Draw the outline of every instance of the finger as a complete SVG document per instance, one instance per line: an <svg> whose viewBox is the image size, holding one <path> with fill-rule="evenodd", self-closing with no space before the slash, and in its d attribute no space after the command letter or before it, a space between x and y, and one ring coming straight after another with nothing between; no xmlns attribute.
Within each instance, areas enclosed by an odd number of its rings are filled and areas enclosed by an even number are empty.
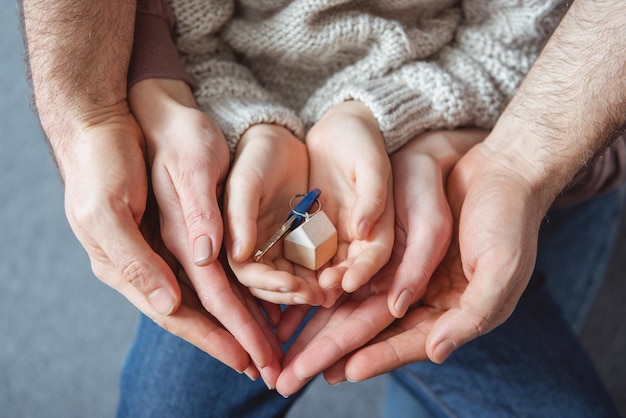
<svg viewBox="0 0 626 418"><path fill-rule="evenodd" d="M400 319L411 305L421 297L432 274L443 258L451 241L452 227L452 215L445 196L441 170L428 159L422 159L420 166L420 173L409 173L409 177L396 176L396 196L402 196L401 203L396 202L397 225L396 232L396 242L405 241L404 250L401 261L394 276L389 293L388 306L393 315Z"/></svg>
<svg viewBox="0 0 626 418"><path fill-rule="evenodd" d="M299 305L320 306L314 302L310 302L298 293L288 292L282 292L278 291L276 292L253 288L249 288L250 293L254 295L256 298L273 303L279 305Z"/></svg>
<svg viewBox="0 0 626 418"><path fill-rule="evenodd" d="M334 386L346 381L345 368L347 362L351 355L347 355L323 371L324 378L329 385Z"/></svg>
<svg viewBox="0 0 626 418"><path fill-rule="evenodd" d="M318 309L291 346L285 356L283 363L283 369L276 383L276 390L282 395L286 397L295 393L299 390L313 378L311 377L302 378L295 374L293 366L294 361L311 341L317 338L320 330L334 327L336 323L349 315L356 305L354 304L344 304L338 309Z"/></svg>
<svg viewBox="0 0 626 418"><path fill-rule="evenodd" d="M288 307L283 313L280 321L276 323L276 334L278 338L282 343L286 343L295 333L311 309L311 306L305 305L293 305Z"/></svg>
<svg viewBox="0 0 626 418"><path fill-rule="evenodd" d="M362 243L351 243L348 252L352 253L352 247L356 244L358 250L353 262L345 273L341 283L342 287L345 291L350 293L355 291L370 280L389 260L390 258L394 240L393 215L394 217L393 207L386 210L374 225L368 238ZM360 244L363 248L358 248Z"/></svg>
<svg viewBox="0 0 626 418"><path fill-rule="evenodd" d="M181 307L175 314L161 320L157 320L157 323L170 332L182 338L238 372L243 373L249 366L250 362L250 358L247 352L232 334L216 323L208 319L198 311L182 305Z"/></svg>
<svg viewBox="0 0 626 418"><path fill-rule="evenodd" d="M280 306L277 304L270 303L263 300L257 300L266 316L269 323L272 327L276 328L281 321L283 313Z"/></svg>
<svg viewBox="0 0 626 418"><path fill-rule="evenodd" d="M320 321L309 326L318 312L305 328L285 357L286 364L277 383L277 390L285 396L293 394L317 374L323 371L359 347L365 344L393 320L387 309L384 295L372 296L362 304L350 301L344 304L334 312L321 310ZM328 317L329 312L333 315ZM322 324L323 328L318 330Z"/></svg>
<svg viewBox="0 0 626 418"><path fill-rule="evenodd" d="M240 373L247 369L251 362L248 354L230 332L227 331L195 301L196 297L195 292L186 285L181 286L181 292L183 301L177 311L167 316L163 316L156 313L143 294L129 283L122 280L120 291L130 302L165 330L185 340ZM112 265L100 265L94 269L103 271L107 277L120 276Z"/></svg>
<svg viewBox="0 0 626 418"><path fill-rule="evenodd" d="M433 324L441 314L433 308L425 307L420 307L410 311L402 320L397 320L390 326L370 341L367 346L358 350L346 359L333 367L329 375L335 380L341 378L342 372L345 379L352 381L361 381L396 369L404 365L427 359L425 352L425 342L428 334Z"/></svg>
<svg viewBox="0 0 626 418"><path fill-rule="evenodd" d="M386 304L386 294L372 296L361 303L352 311L348 317L339 322L329 331L313 341L302 351L293 364L294 373L298 378L303 379L314 376L336 362L344 356L365 344L391 323L394 318L388 311ZM333 322L328 324L332 326Z"/></svg>
<svg viewBox="0 0 626 418"><path fill-rule="evenodd" d="M355 303L347 302L336 308L328 309L323 309L317 308L315 312L311 318L290 347L285 356L283 361L284 365L284 369L288 369L296 357L315 339L321 337L320 332L326 332L334 327L340 321L346 318L357 306Z"/></svg>
<svg viewBox="0 0 626 418"><path fill-rule="evenodd" d="M274 353L274 357L268 365L259 369L259 373L269 390L274 389L276 382L281 371L281 367L280 362L283 357L282 349L276 336L269 327L265 317L259 305L255 299L248 295L243 295L243 291L238 291L239 297L244 299L247 305L249 310L261 328L267 340L270 344Z"/></svg>
<svg viewBox="0 0 626 418"><path fill-rule="evenodd" d="M391 172L388 158L381 163L370 162L357 168L355 191L356 196L351 213L351 223L353 236L357 239L362 240L367 238L371 230L385 210L389 210L389 206L393 206L393 201L390 194L391 180Z"/></svg>
<svg viewBox="0 0 626 418"><path fill-rule="evenodd" d="M97 217L97 222L90 223L92 227L91 232L92 237L100 237L98 243L110 261L117 273L117 277L121 277L139 291L148 302L154 311L160 315L169 315L177 309L181 301L180 288L171 270L164 260L155 253L145 240L133 218L130 213L121 215L114 211L101 210Z"/></svg>
<svg viewBox="0 0 626 418"><path fill-rule="evenodd" d="M204 308L216 318L236 339L249 354L256 366L260 369L270 364L274 356L272 348L259 325L245 304L238 297L234 291L220 263L213 263L207 266L199 267L187 261L182 263L186 270Z"/></svg>
<svg viewBox="0 0 626 418"><path fill-rule="evenodd" d="M450 355L454 351L464 344L490 331L505 321L511 313L514 306L506 306L505 303L509 298L511 290L505 277L511 277L505 269L499 269L488 273L478 270L474 274L467 286L459 301L459 306L448 310L437 320L428 336L427 345L428 357L435 363L443 363Z"/></svg>
<svg viewBox="0 0 626 418"><path fill-rule="evenodd" d="M242 262L250 257L254 251L257 239L257 222L262 191L261 188L251 187L249 181L238 181L238 177L231 176L227 184L227 192L225 196L226 219L229 234L228 235L227 250L229 257L236 262Z"/></svg>
<svg viewBox="0 0 626 418"><path fill-rule="evenodd" d="M362 381L391 371L411 363L423 361L427 358L424 347L426 339L426 335L422 329L413 329L394 336L386 340L369 345L358 351L348 358L344 365L343 372L346 380L353 382ZM335 370L329 377L336 380L341 378L341 372Z"/></svg>
<svg viewBox="0 0 626 418"><path fill-rule="evenodd" d="M257 297L275 304L301 304L318 305L324 302L324 296L315 278L314 273L309 271L308 278L304 278L294 275L289 272L275 269L271 266L261 263L250 262L238 263L233 262L231 265L239 281L251 290L252 293Z"/></svg>
<svg viewBox="0 0 626 418"><path fill-rule="evenodd" d="M382 267L389 259L391 251L391 242L387 245L367 245L358 255L346 271L342 279L341 285L344 291L349 293L353 293L370 280Z"/></svg>
<svg viewBox="0 0 626 418"><path fill-rule="evenodd" d="M215 180L211 181L204 171L193 170L189 173L179 175L183 177L175 181L175 186L186 227L194 263L200 266L206 265L216 260L222 243L223 225L220 209L217 202Z"/></svg>
<svg viewBox="0 0 626 418"><path fill-rule="evenodd" d="M206 163L199 163L195 168L190 161L188 166L183 167L167 166L154 162L153 167L153 187L155 196L159 206L162 226L163 238L178 258L188 251L194 263L200 266L214 262L218 255L222 240L223 226L221 215L216 196L216 180L209 177L211 170L205 167Z"/></svg>

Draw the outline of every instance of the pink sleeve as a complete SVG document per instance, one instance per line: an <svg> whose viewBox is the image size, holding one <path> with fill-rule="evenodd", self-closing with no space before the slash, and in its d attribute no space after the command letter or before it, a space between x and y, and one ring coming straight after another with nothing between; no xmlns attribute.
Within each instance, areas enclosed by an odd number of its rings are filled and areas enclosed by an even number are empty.
<svg viewBox="0 0 626 418"><path fill-rule="evenodd" d="M128 76L128 87L139 81L149 78L166 78L183 80L195 88L195 82L186 70L174 43L173 36L175 17L166 0L138 0L133 47Z"/></svg>

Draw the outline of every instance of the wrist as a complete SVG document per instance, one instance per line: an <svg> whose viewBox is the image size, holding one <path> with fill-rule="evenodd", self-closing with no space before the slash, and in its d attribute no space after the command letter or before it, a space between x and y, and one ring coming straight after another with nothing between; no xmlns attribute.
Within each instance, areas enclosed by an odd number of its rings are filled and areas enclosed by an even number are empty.
<svg viewBox="0 0 626 418"><path fill-rule="evenodd" d="M129 91L129 102L132 112L139 122L146 136L150 139L158 138L164 133L166 137L172 130L171 126L176 126L177 117L173 115L180 115L180 111L193 110L194 116L197 110L196 102L189 86L183 81L171 79L145 79L134 84Z"/></svg>
<svg viewBox="0 0 626 418"><path fill-rule="evenodd" d="M537 125L505 112L498 121L496 125L484 142L484 148L488 154L521 176L528 184L533 194L539 197L548 208L557 196L567 185L589 158L589 151L572 141L568 141L563 138L555 138L551 133L546 131L547 127Z"/></svg>
<svg viewBox="0 0 626 418"><path fill-rule="evenodd" d="M358 118L364 121L369 125L375 127L379 131L378 123L370 108L363 103L357 100L349 100L337 104L333 106L324 113L322 119L336 115L350 116Z"/></svg>
<svg viewBox="0 0 626 418"><path fill-rule="evenodd" d="M65 181L66 175L82 156L80 155L94 136L99 137L100 133L105 133L124 135L129 142L137 142L139 147L144 148L141 132L134 118L130 112L126 100L110 106L105 106L80 113L66 114L56 120L45 116L40 117L44 131L48 138L52 152L57 163L61 177ZM105 134L100 138L106 138Z"/></svg>
<svg viewBox="0 0 626 418"><path fill-rule="evenodd" d="M162 103L167 103L172 101L183 106L193 108L197 108L196 101L189 85L184 81L176 79L160 78L150 78L139 81L129 89L129 100L133 108L137 105L153 107Z"/></svg>

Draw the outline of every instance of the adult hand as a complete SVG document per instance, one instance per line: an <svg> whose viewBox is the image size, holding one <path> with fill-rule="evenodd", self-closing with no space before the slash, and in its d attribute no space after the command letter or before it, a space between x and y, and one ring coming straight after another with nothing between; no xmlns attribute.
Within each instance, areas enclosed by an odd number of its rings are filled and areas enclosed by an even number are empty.
<svg viewBox="0 0 626 418"><path fill-rule="evenodd" d="M284 360L286 364L277 384L278 390L285 394L292 394L317 373L324 371L326 379L333 384L345 380L342 358L365 344L394 321L394 316L402 316L413 302L422 296L429 279L448 248L452 232L452 217L444 190L445 182L453 166L470 147L485 137L486 132L477 130L430 131L417 137L394 154L391 159L393 170L396 218L395 241L390 260L369 284L349 297L341 298L332 309L319 309L288 352ZM282 339L291 332L297 321L291 318L292 313L288 311L282 319L278 329L278 336Z"/></svg>
<svg viewBox="0 0 626 418"><path fill-rule="evenodd" d="M144 133L147 145L147 158L151 173L152 185L161 216L161 231L165 243L179 260L189 259L198 266L207 265L216 260L222 244L222 220L218 201L230 162L227 144L220 130L210 118L196 107L195 100L188 85L181 80L157 79L147 79L134 84L129 91L130 106Z"/></svg>
<svg viewBox="0 0 626 418"><path fill-rule="evenodd" d="M345 102L334 106L314 125L307 135L306 142L310 160L310 185L322 190L321 200L323 210L337 229L338 241L337 253L330 263L319 271L319 283L327 292L326 307L335 301L340 291L353 292L366 283L389 259L393 242L393 202L391 184L391 166L385 151L383 139L375 119L367 107L359 102Z"/></svg>
<svg viewBox="0 0 626 418"><path fill-rule="evenodd" d="M514 149L509 153L494 150L490 144L482 143L470 151L455 167L448 182L448 195L458 227L450 249L433 276L419 305L409 311L406 316L376 338L371 344L355 353L332 374L345 376L351 380L362 380L397 368L409 363L429 359L440 364L458 347L498 326L510 316L528 282L534 265L539 225L549 206L548 201L528 174L533 171Z"/></svg>
<svg viewBox="0 0 626 418"><path fill-rule="evenodd" d="M227 145L219 129L208 116L195 107L195 101L188 86L183 82L176 80L148 79L135 84L128 93L131 106L146 136L148 159L155 198L159 208L160 224L160 233L167 248L181 264L191 287L208 313L233 335L250 356L269 386L273 386L278 370L279 359L272 347L276 345L274 335L268 337L254 317L254 310L237 293L237 287L228 278L220 262L216 261L222 241L222 221L218 201L230 160Z"/></svg>
<svg viewBox="0 0 626 418"><path fill-rule="evenodd" d="M246 131L239 142L232 170L228 180L225 194L226 232L226 246L230 264L237 277L258 298L277 304L301 304L318 305L324 302L324 298L314 272L289 261L282 256L282 241L269 251L257 262L252 261L252 255L288 218L290 201L294 196L308 191L308 157L305 145L282 126L268 124L259 124L251 127Z"/></svg>

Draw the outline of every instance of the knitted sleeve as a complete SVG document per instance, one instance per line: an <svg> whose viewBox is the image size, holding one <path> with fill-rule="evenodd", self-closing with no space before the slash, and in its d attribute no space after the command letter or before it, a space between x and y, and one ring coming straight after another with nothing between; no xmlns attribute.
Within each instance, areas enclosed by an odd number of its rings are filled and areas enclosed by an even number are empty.
<svg viewBox="0 0 626 418"><path fill-rule="evenodd" d="M303 126L293 110L282 104L276 97L261 86L247 67L238 62L231 48L218 35L219 31L231 19L234 9L234 1L202 0L169 0L177 20L176 31L176 44L187 69L198 85L195 94L199 106L214 119L223 132L233 155L240 137L251 125L261 123L272 123L282 125L288 129L298 138L303 139Z"/></svg>
<svg viewBox="0 0 626 418"><path fill-rule="evenodd" d="M184 67L173 40L173 35L175 19L166 0L138 0L137 5L133 49L129 66L128 83L129 87L141 80L149 78L166 78L182 80L194 87L194 82Z"/></svg>
<svg viewBox="0 0 626 418"><path fill-rule="evenodd" d="M463 126L473 126L488 129L492 128L505 105L512 96L537 56L543 44L558 22L560 0L539 1L535 0L522 0L514 2L506 0L464 0L462 4L462 12L448 42L428 57L418 57L382 75L364 80L348 68L336 75L312 95L303 111L305 122L317 120L331 106L339 102L352 99L361 101L371 109L385 138L387 152L392 153L422 131L434 129L450 129ZM420 46L414 43L413 49Z"/></svg>

